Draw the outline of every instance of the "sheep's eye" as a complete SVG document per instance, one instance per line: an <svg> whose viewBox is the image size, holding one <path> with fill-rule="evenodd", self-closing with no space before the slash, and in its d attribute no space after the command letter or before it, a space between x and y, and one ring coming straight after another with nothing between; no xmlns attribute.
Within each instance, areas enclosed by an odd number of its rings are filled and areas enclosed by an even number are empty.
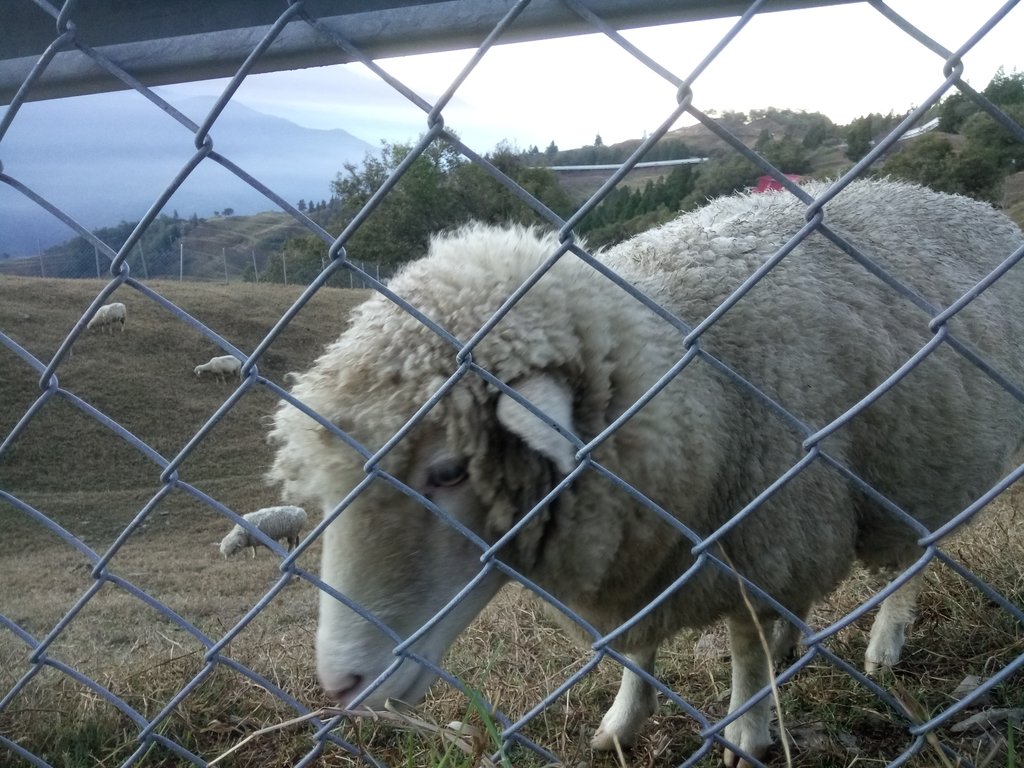
<svg viewBox="0 0 1024 768"><path fill-rule="evenodd" d="M449 460L438 464L430 468L428 472L427 480L430 485L434 487L452 487L457 485L464 481L468 476L468 472L466 462L461 460Z"/></svg>

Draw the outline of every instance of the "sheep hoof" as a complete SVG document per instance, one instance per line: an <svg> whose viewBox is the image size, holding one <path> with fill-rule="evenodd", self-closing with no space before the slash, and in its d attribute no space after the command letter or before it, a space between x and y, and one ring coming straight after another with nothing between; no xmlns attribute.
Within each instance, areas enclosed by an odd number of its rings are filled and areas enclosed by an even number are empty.
<svg viewBox="0 0 1024 768"><path fill-rule="evenodd" d="M606 729L603 724L596 732L592 738L590 744L591 748L596 751L609 752L614 752L620 749L627 749L632 748L634 737L630 737L624 738L610 729Z"/></svg>
<svg viewBox="0 0 1024 768"><path fill-rule="evenodd" d="M876 656L866 655L864 664L865 672L869 675L874 676L888 669L890 669L898 663L900 658L899 653L894 654L886 653L881 653Z"/></svg>
<svg viewBox="0 0 1024 768"><path fill-rule="evenodd" d="M648 684L626 669L624 673L622 686L612 705L605 714L595 734L591 740L591 747L596 751L616 751L630 748L635 744L637 735L644 723L658 708L657 694Z"/></svg>
<svg viewBox="0 0 1024 768"><path fill-rule="evenodd" d="M744 724L743 717L739 720L726 728L726 738L756 760L761 762L772 744L769 733L758 733L758 729L751 729L749 724ZM723 763L728 768L755 768L755 764L726 747L723 754Z"/></svg>
<svg viewBox="0 0 1024 768"><path fill-rule="evenodd" d="M755 768L755 764L740 756L728 748L725 748L723 755L723 764L728 768ZM762 761L768 751L770 744L764 744L747 746L740 744L745 752L758 761Z"/></svg>
<svg viewBox="0 0 1024 768"><path fill-rule="evenodd" d="M870 675L875 675L883 670L891 668L897 664L900 660L904 643L904 633L900 631L886 635L882 634L872 638L865 653L864 669Z"/></svg>

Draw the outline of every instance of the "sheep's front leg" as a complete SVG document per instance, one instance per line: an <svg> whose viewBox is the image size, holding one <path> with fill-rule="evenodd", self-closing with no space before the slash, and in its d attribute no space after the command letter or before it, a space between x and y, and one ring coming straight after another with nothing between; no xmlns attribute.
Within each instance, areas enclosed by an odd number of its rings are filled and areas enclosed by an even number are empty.
<svg viewBox="0 0 1024 768"><path fill-rule="evenodd" d="M923 572L913 577L905 584L883 601L873 623L865 656L865 669L869 674L876 673L879 669L893 666L899 661L905 640L907 627L913 622L916 612L917 599L924 584Z"/></svg>
<svg viewBox="0 0 1024 768"><path fill-rule="evenodd" d="M764 644L755 622L750 615L730 618L728 625L732 660L732 685L729 712L734 712L761 690L770 680L770 660L766 656ZM771 699L767 695L740 717L728 725L725 730L726 739L756 759L761 759L771 744L769 728ZM751 768L751 763L727 747L723 758L725 765L731 768Z"/></svg>
<svg viewBox="0 0 1024 768"><path fill-rule="evenodd" d="M605 714L597 731L591 741L592 748L596 750L609 751L616 749L616 741L623 749L634 745L640 727L656 710L658 705L656 689L647 681L627 668L624 668L620 687L612 705ZM657 645L636 653L626 655L638 668L653 674Z"/></svg>

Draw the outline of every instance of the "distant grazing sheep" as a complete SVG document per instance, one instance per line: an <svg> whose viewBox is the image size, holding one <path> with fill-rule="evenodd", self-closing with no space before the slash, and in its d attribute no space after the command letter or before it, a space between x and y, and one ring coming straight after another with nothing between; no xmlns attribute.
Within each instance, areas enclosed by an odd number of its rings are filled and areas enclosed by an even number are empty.
<svg viewBox="0 0 1024 768"><path fill-rule="evenodd" d="M472 370L452 384L458 350L561 245L556 234L475 224L435 238L426 257L407 265L388 286L460 341L455 345L379 294L355 310L351 325L295 383L292 394L373 452L385 445L425 401L449 383L447 394L381 459L380 468L416 490L488 544L520 526L495 556L554 595L602 633L610 633L669 590L655 608L611 643L641 669L653 672L657 646L680 629L727 620L733 668L730 712L745 704L767 685L769 666L759 632L764 626L777 657L793 649L800 632L750 589L740 590L737 572L801 618L843 579L856 558L871 566L903 569L922 555L918 533L847 479L850 471L933 531L993 486L1024 434L1022 404L945 342L902 381L820 442L804 446L808 434L831 424L947 329L929 327L931 317L817 232L812 234L701 334L689 351L679 328L568 251L473 348L470 360L542 410L541 419ZM402 638L412 635L481 571L481 547L378 477L324 531L321 579L372 613ZM982 203L895 182L860 181L840 192L824 209L824 223L933 305L946 308L1024 242L1011 220ZM724 198L599 254L600 261L692 328L708 317L807 222L806 206L787 192ZM394 663L392 638L323 591L316 651L320 681L337 704L380 708L388 697L416 702L435 675L410 659L370 690L366 687ZM291 498L310 500L329 513L365 478L366 457L287 402L280 403L270 436L277 453L269 476ZM948 330L1018 386L1024 384L1024 267L1020 264L951 319ZM631 744L658 701L646 679L626 669L618 694L592 740L598 750ZM922 579L920 574L881 604L865 653L868 670L897 663ZM412 648L434 664L507 579L494 568ZM769 749L770 696L765 696L725 728L727 765L747 767ZM674 526L606 478L612 472L678 521ZM724 372L711 355L786 409L782 413ZM533 509L582 460L580 472L547 506ZM735 524L706 548L693 549L727 521ZM651 399L608 435L605 431L647 395ZM670 382L662 378L688 354L695 355ZM588 645L595 639L565 620ZM736 519L761 494L763 502Z"/></svg>
<svg viewBox="0 0 1024 768"><path fill-rule="evenodd" d="M111 332L114 325L119 323L121 331L124 331L126 320L126 308L125 304L119 302L116 302L101 306L94 316L90 320L87 325L87 329L102 329L106 332Z"/></svg>
<svg viewBox="0 0 1024 768"><path fill-rule="evenodd" d="M286 539L288 552L297 547L301 531L306 527L308 520L305 510L295 506L275 506L262 509L243 515L243 518L264 533L267 537L277 541ZM233 555L245 548L251 548L252 556L255 559L255 547L264 545L239 524L232 529L219 544L220 551L225 558Z"/></svg>
<svg viewBox="0 0 1024 768"><path fill-rule="evenodd" d="M208 373L215 376L222 381L226 380L226 377L232 375L240 375L241 361L232 355L224 355L211 358L208 362L198 365L194 369L195 376L199 377L204 373Z"/></svg>

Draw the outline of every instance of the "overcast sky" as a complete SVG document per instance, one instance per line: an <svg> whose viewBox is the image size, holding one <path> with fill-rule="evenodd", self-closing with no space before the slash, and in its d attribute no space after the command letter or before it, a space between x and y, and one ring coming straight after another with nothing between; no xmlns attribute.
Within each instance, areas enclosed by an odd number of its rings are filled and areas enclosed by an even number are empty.
<svg viewBox="0 0 1024 768"><path fill-rule="evenodd" d="M748 110L769 107L822 112L840 124L870 112L903 112L923 102L943 81L943 62L864 2L815 9L765 14L756 17L694 84L694 105L705 111ZM485 152L504 139L523 149L555 142L563 149L590 144L599 133L606 144L642 136L658 127L675 106L675 88L603 36L594 35L496 47L488 53L444 112L445 122L473 147ZM345 129L370 142L414 140L426 127L425 115L357 64L251 76L238 93L239 102L309 127ZM677 76L685 78L733 24L734 18L627 31L624 36ZM946 48L958 49L1005 3L1001 0L893 0L889 5ZM1024 7L1017 7L965 57L965 79L980 90L1001 65L1007 73L1024 70ZM380 61L382 66L431 102L441 94L472 55L469 50ZM223 82L213 81L163 89L168 94L216 94Z"/></svg>

